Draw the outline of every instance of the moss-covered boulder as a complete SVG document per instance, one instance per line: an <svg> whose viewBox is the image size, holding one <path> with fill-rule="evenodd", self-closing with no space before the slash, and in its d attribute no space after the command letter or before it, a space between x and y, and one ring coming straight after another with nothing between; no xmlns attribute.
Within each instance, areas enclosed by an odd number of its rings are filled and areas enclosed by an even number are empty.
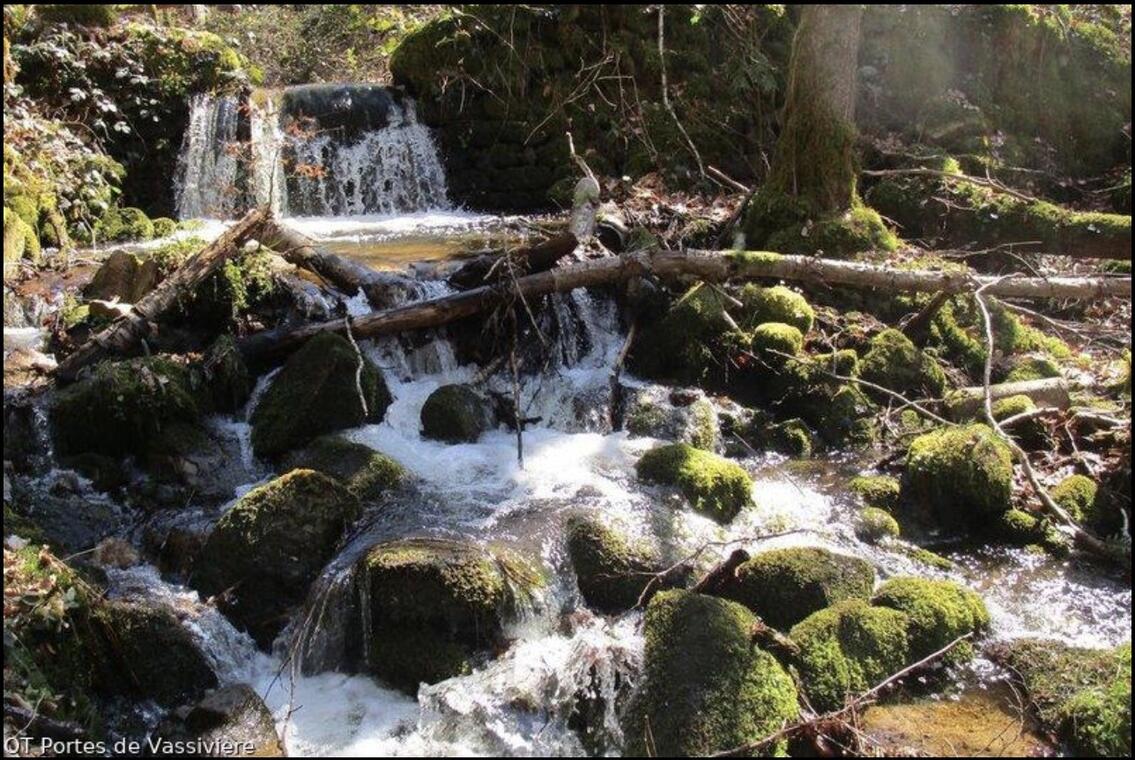
<svg viewBox="0 0 1135 760"><path fill-rule="evenodd" d="M153 223L141 209L130 207L121 208L112 206L95 225L95 238L100 242L123 242L142 241L151 239L155 236Z"/></svg>
<svg viewBox="0 0 1135 760"><path fill-rule="evenodd" d="M251 416L252 444L257 456L274 457L324 434L370 422L380 422L392 400L382 375L370 360L358 353L347 338L330 333L324 333L312 338L290 358L272 382Z"/></svg>
<svg viewBox="0 0 1135 760"><path fill-rule="evenodd" d="M487 430L492 426L492 414L487 400L470 386L461 384L443 385L430 394L423 406L420 414L423 436L449 443L475 442Z"/></svg>
<svg viewBox="0 0 1135 760"><path fill-rule="evenodd" d="M4 211L4 231L3 236L5 269L23 259L28 259L34 263L39 261L41 253L41 247L39 239L35 231L19 214L5 206Z"/></svg>
<svg viewBox="0 0 1135 760"><path fill-rule="evenodd" d="M1063 479L1051 489L1050 494L1055 502L1066 511L1073 519L1095 531L1108 534L1118 531L1122 523L1118 509L1109 512L1098 497L1099 488L1095 481L1085 475L1073 474Z"/></svg>
<svg viewBox="0 0 1135 760"><path fill-rule="evenodd" d="M898 508L900 492L900 483L898 479L883 475L863 475L854 477L848 484L849 490L860 499L865 506L877 508L889 512L893 512Z"/></svg>
<svg viewBox="0 0 1135 760"><path fill-rule="evenodd" d="M167 357L157 357L102 363L86 378L59 391L49 415L57 454L68 455L89 452L110 456L141 455L147 454L151 445L169 426L179 423L194 424L203 411L187 366Z"/></svg>
<svg viewBox="0 0 1135 760"><path fill-rule="evenodd" d="M764 287L753 284L746 284L740 292L739 299L743 305L744 326L753 327L768 322L788 324L799 330L802 335L806 335L812 328L815 315L813 309L803 295L784 286Z"/></svg>
<svg viewBox="0 0 1135 760"><path fill-rule="evenodd" d="M797 328L788 324L772 322L767 322L757 326L752 334L752 345L753 353L772 366L780 366L788 359L796 356L803 348L803 336Z"/></svg>
<svg viewBox="0 0 1135 760"><path fill-rule="evenodd" d="M328 561L348 525L357 518L360 510L357 498L346 487L319 472L297 469L249 492L233 505L213 528L196 563L190 582L204 595L218 595L219 606L228 617L251 634L263 646L267 646L284 625L289 609L303 601L307 588Z"/></svg>
<svg viewBox="0 0 1135 760"><path fill-rule="evenodd" d="M757 620L741 605L722 599L676 590L658 593L647 607L645 619L645 671L641 687L633 698L623 722L626 756L703 756L764 738L798 715L794 682L772 655L751 644L751 632ZM772 754L784 752L784 743L768 749Z"/></svg>
<svg viewBox="0 0 1135 760"><path fill-rule="evenodd" d="M209 346L201 362L202 384L206 387L213 409L220 412L234 413L241 409L251 396L255 380L239 351L231 335L221 335Z"/></svg>
<svg viewBox="0 0 1135 760"><path fill-rule="evenodd" d="M1004 378L1002 382L1019 382L1061 377L1062 373L1059 365L1051 357L1042 356L1024 356L1018 357L1013 361L1010 369Z"/></svg>
<svg viewBox="0 0 1135 760"><path fill-rule="evenodd" d="M283 460L287 469L311 469L337 479L344 484L361 499L375 499L403 484L408 477L405 468L389 457L367 446L336 436L329 435L318 438L302 449L289 453Z"/></svg>
<svg viewBox="0 0 1135 760"><path fill-rule="evenodd" d="M623 423L626 430L633 435L680 441L708 451L714 451L722 439L721 428L716 409L709 399L700 396L691 401L685 393L671 392L661 386L652 386L641 389L626 390L635 394L627 403Z"/></svg>
<svg viewBox="0 0 1135 760"><path fill-rule="evenodd" d="M418 537L378 544L360 561L359 579L363 613L372 622L364 655L368 668L381 679L413 695L421 683L432 683L470 671L477 659L501 644L505 624L516 615L542 582L539 572L509 552L458 541Z"/></svg>
<svg viewBox="0 0 1135 760"><path fill-rule="evenodd" d="M864 507L856 516L854 528L856 534L860 539L869 543L879 543L888 539L897 538L900 534L900 527L898 522L891 514L884 510L876 507Z"/></svg>
<svg viewBox="0 0 1135 760"><path fill-rule="evenodd" d="M1131 755L1131 646L1129 642L1113 649L1087 649L1070 647L1056 640L1020 639L994 648L994 658L1009 667L1025 688L1030 704L1046 728L1057 733L1067 741L1073 753L1082 756L1124 757Z"/></svg>
<svg viewBox="0 0 1135 760"><path fill-rule="evenodd" d="M653 299L640 322L640 329L628 358L628 366L634 372L647 378L671 381L687 385L696 385L708 382L720 382L726 377L725 364L727 349L736 337L738 347L741 341L727 317L727 302L717 291L709 287L696 285L671 304L660 303L661 299Z"/></svg>
<svg viewBox="0 0 1135 760"><path fill-rule="evenodd" d="M654 575L666 570L658 554L647 544L632 544L617 530L606 526L595 517L577 515L570 518L567 524L567 551L575 572L580 592L588 606L602 612L617 613L635 606ZM658 590L672 585L679 579L675 578L655 585Z"/></svg>
<svg viewBox="0 0 1135 760"><path fill-rule="evenodd" d="M178 230L178 222L172 218L166 217L159 217L151 220L153 225L155 238L164 238L169 236Z"/></svg>
<svg viewBox="0 0 1135 760"><path fill-rule="evenodd" d="M952 581L907 577L892 579L883 584L872 599L872 604L898 610L908 615L910 622L908 630L911 653L915 660L923 658L944 647L961 635L981 633L989 626L990 618L986 606L978 594ZM967 640L950 652L951 661L959 661L972 655L972 645Z"/></svg>
<svg viewBox="0 0 1135 760"><path fill-rule="evenodd" d="M945 374L935 360L919 349L899 330L887 329L872 338L868 350L860 362L860 376L865 380L902 394L926 395L937 398L941 396L947 385Z"/></svg>
<svg viewBox="0 0 1135 760"><path fill-rule="evenodd" d="M636 471L640 479L678 487L695 510L720 522L728 522L743 508L752 502L753 480L741 466L722 457L684 444L679 443L658 447L645 453L636 464Z"/></svg>
<svg viewBox="0 0 1135 760"><path fill-rule="evenodd" d="M874 568L866 560L817 547L796 547L762 552L738 567L735 574L736 582L729 585L725 596L744 605L770 625L782 630L787 630L816 611L851 598L869 598L874 584Z"/></svg>
<svg viewBox="0 0 1135 760"><path fill-rule="evenodd" d="M1020 546L1026 546L1040 543L1044 536L1043 521L1031 513L1020 509L1010 509L1003 513L998 521L997 531L1000 538L1007 543Z"/></svg>
<svg viewBox="0 0 1135 760"><path fill-rule="evenodd" d="M993 520L1011 507L1013 466L1011 450L989 427L978 424L968 426L944 427L916 438L909 447L901 487L900 501L904 512L929 525L935 524L951 528L979 527L985 521Z"/></svg>

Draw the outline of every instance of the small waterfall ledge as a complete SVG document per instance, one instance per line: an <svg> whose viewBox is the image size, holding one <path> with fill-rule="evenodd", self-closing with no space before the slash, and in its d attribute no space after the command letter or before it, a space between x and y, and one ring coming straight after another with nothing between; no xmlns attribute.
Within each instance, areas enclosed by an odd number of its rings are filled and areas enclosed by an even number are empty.
<svg viewBox="0 0 1135 760"><path fill-rule="evenodd" d="M277 90L255 90L246 97L198 95L190 102L190 119L174 179L178 218L232 218L252 205L268 205L280 216L334 216L389 215L449 208L445 174L431 131L418 122L413 101L380 86L360 84L308 85Z"/></svg>

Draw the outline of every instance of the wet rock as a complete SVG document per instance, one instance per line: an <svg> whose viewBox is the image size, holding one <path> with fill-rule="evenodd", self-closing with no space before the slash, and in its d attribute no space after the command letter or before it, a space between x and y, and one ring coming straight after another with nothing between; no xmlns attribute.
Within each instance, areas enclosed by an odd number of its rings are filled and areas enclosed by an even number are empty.
<svg viewBox="0 0 1135 760"><path fill-rule="evenodd" d="M889 580L880 587L872 599L872 604L898 610L907 614L910 620L908 630L911 653L914 659L921 659L944 647L960 636L967 634L979 634L988 628L990 621L988 610L978 594L953 581L928 579L913 577L900 577ZM969 641L958 644L946 657L949 662L959 662L969 659L974 651Z"/></svg>
<svg viewBox="0 0 1135 760"><path fill-rule="evenodd" d="M896 478L883 475L864 475L853 478L848 485L849 490L859 498L865 506L877 508L890 513L895 511L899 505L900 483Z"/></svg>
<svg viewBox="0 0 1135 760"><path fill-rule="evenodd" d="M884 510L874 507L865 507L857 513L854 529L856 534L860 539L869 543L879 543L885 540L900 537L900 526L893 516Z"/></svg>
<svg viewBox="0 0 1135 760"><path fill-rule="evenodd" d="M874 584L874 569L870 563L860 558L836 553L820 547L796 547L762 552L738 567L735 574L736 582L729 585L724 595L744 605L773 627L785 630L817 611L850 598L869 598Z"/></svg>
<svg viewBox="0 0 1135 760"><path fill-rule="evenodd" d="M87 300L116 301L128 304L134 304L156 287L160 280L160 269L157 261L152 258L142 258L126 251L116 251L106 258L82 292Z"/></svg>
<svg viewBox="0 0 1135 760"><path fill-rule="evenodd" d="M581 594L589 606L602 612L614 613L623 611L634 606L653 577L666 569L656 552L647 545L631 545L620 532L601 524L595 517L577 515L569 519L567 526L567 547L576 575ZM679 577L655 585L660 589L679 584Z"/></svg>
<svg viewBox="0 0 1135 760"><path fill-rule="evenodd" d="M720 440L720 429L715 408L700 392L687 393L673 392L668 394L664 388L650 387L631 391L633 397L628 404L624 419L624 428L633 435L679 441L707 451L715 451Z"/></svg>
<svg viewBox="0 0 1135 760"><path fill-rule="evenodd" d="M119 506L97 494L86 491L81 487L76 491L70 491L34 489L23 483L17 482L13 484L13 500L23 514L36 525L47 543L65 553L70 554L90 550L105 538L118 534L127 528L130 522L129 517Z"/></svg>
<svg viewBox="0 0 1135 760"><path fill-rule="evenodd" d="M251 416L253 448L258 456L272 458L304 444L318 436L369 422L380 422L392 400L382 375L369 359L360 356L346 338L328 332L311 339L289 359L272 383ZM358 385L362 387L361 400Z"/></svg>
<svg viewBox="0 0 1135 760"><path fill-rule="evenodd" d="M359 501L346 487L320 473L309 470L295 470L249 492L227 511L211 532L196 563L191 583L204 595L218 595L218 607L239 626L247 630L261 646L267 646L284 625L289 609L303 601L307 588L332 555L346 527L359 516Z"/></svg>
<svg viewBox="0 0 1135 760"><path fill-rule="evenodd" d="M522 560L502 550L489 549L465 542L417 537L378 544L361 560L359 581L362 606L371 626L363 655L370 671L386 682L413 695L421 683L433 683L470 671L475 660L502 643L504 624L516 615L543 581L538 572Z"/></svg>
<svg viewBox="0 0 1135 760"><path fill-rule="evenodd" d="M276 731L274 717L256 691L246 684L237 684L212 690L196 703L179 708L161 724L154 734L162 740L174 742L194 742L199 746L242 745L249 750L238 753L245 756L282 757L287 753ZM219 750L212 756L225 756Z"/></svg>
<svg viewBox="0 0 1135 760"><path fill-rule="evenodd" d="M204 375L203 383L207 388L211 398L213 408L219 412L234 413L242 408L250 396L254 386L254 379L240 354L232 337L228 335L223 335L215 340L206 351L201 367Z"/></svg>
<svg viewBox="0 0 1135 760"><path fill-rule="evenodd" d="M991 647L989 654L996 660L1010 668L1027 692L1030 705L1046 728L1067 741L1073 753L1083 756L1125 757L1131 755L1131 643L1127 642L1113 649L1088 649L1072 647L1055 640L1020 639Z"/></svg>
<svg viewBox="0 0 1135 760"><path fill-rule="evenodd" d="M451 384L440 387L430 394L421 410L422 433L425 437L449 443L475 442L492 424L492 417L488 402L469 385Z"/></svg>
<svg viewBox="0 0 1135 760"><path fill-rule="evenodd" d="M375 499L403 484L409 478L405 468L392 459L365 445L353 442L337 436L322 436L301 450L289 453L283 461L288 469L302 468L314 470L339 480L361 499Z"/></svg>
<svg viewBox="0 0 1135 760"><path fill-rule="evenodd" d="M697 449L686 444L671 444L652 449L642 456L636 465L636 471L640 479L678 487L695 510L722 523L728 522L743 508L752 503L752 479L744 469L737 464L717 455Z"/></svg>
<svg viewBox="0 0 1135 760"><path fill-rule="evenodd" d="M642 684L632 699L623 722L627 756L701 756L764 738L797 717L797 697L794 682L772 655L751 644L751 632L757 619L738 603L674 589L657 594L648 606L645 618L645 669ZM771 753L783 752L784 746L769 747Z"/></svg>

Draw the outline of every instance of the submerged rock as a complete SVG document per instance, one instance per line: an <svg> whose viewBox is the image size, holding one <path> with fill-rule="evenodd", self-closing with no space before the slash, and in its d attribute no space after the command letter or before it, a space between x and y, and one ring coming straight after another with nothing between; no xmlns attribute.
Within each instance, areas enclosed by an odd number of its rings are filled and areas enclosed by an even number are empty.
<svg viewBox="0 0 1135 760"><path fill-rule="evenodd" d="M402 484L407 479L407 472L399 463L363 444L356 443L337 436L323 436L316 439L303 449L292 452L285 457L284 464L290 469L303 468L317 471L337 479L343 483L361 499L374 499Z"/></svg>
<svg viewBox="0 0 1135 760"><path fill-rule="evenodd" d="M346 527L359 516L359 500L343 485L320 473L300 468L250 491L226 512L209 535L195 565L191 583L204 595L218 595L218 607L239 626L247 630L261 646L268 646L285 623L289 609L303 601L308 586L331 557Z"/></svg>
<svg viewBox="0 0 1135 760"><path fill-rule="evenodd" d="M251 748L247 756L280 757L287 755L277 733L273 716L256 691L246 684L236 684L213 690L196 703L179 708L161 724L155 734L164 741L194 742L204 746L211 743L248 744Z"/></svg>
<svg viewBox="0 0 1135 760"><path fill-rule="evenodd" d="M652 449L642 456L636 465L636 472L641 479L678 487L695 510L722 523L730 521L741 509L752 503L753 480L740 465L716 455L685 444L671 444Z"/></svg>
<svg viewBox="0 0 1135 760"><path fill-rule="evenodd" d="M304 444L318 436L369 422L380 422L392 400L382 375L370 360L358 353L347 338L330 333L323 333L312 338L290 358L273 381L251 416L253 449L258 456L272 458Z"/></svg>
<svg viewBox="0 0 1135 760"><path fill-rule="evenodd" d="M492 416L488 402L469 385L451 384L442 386L431 393L424 404L420 414L423 437L450 443L475 442L492 424Z"/></svg>
<svg viewBox="0 0 1135 760"><path fill-rule="evenodd" d="M878 543L890 538L897 538L901 533L899 524L892 515L881 509L874 507L864 507L857 515L855 525L855 533L860 539L870 543Z"/></svg>
<svg viewBox="0 0 1135 760"><path fill-rule="evenodd" d="M741 605L727 600L678 590L660 592L648 605L645 618L645 671L642 684L632 699L623 723L626 756L697 756L724 750L766 737L797 716L797 695L792 679L772 655L753 645L750 636L757 619ZM769 748L771 753L783 752L783 745Z"/></svg>
<svg viewBox="0 0 1135 760"><path fill-rule="evenodd" d="M654 575L666 570L657 553L648 546L632 545L617 531L604 525L594 517L574 516L567 523L567 547L583 598L590 607L603 612L620 612L634 606ZM665 588L674 583L662 582L657 588Z"/></svg>
<svg viewBox="0 0 1135 760"><path fill-rule="evenodd" d="M363 614L369 622L363 655L370 670L381 679L410 694L416 694L420 683L433 683L470 671L476 659L502 643L505 624L514 618L542 581L539 573L522 560L505 551L481 547L471 543L433 538L412 538L377 544L362 560L358 571Z"/></svg>
<svg viewBox="0 0 1135 760"><path fill-rule="evenodd" d="M874 582L874 569L870 563L860 558L836 553L820 547L795 547L762 552L738 567L735 575L736 583L730 585L726 596L744 605L773 627L785 630L817 611L846 599L870 597Z"/></svg>

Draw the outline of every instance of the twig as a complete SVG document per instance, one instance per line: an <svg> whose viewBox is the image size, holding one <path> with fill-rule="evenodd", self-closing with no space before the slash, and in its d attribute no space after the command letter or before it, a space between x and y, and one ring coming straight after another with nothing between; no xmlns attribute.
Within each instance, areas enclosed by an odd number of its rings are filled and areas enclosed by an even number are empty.
<svg viewBox="0 0 1135 760"><path fill-rule="evenodd" d="M862 174L869 176L933 176L957 182L966 182L990 188L1027 202L1037 202L1038 199L1008 187L999 182L989 179L925 168L909 168L906 169L863 170Z"/></svg>
<svg viewBox="0 0 1135 760"><path fill-rule="evenodd" d="M660 59L661 83L661 92L664 106L668 111L688 145L696 160L700 174L704 179L706 176L706 169L699 152L677 115L669 99L665 58L664 29L664 23L665 5L658 5L658 47Z"/></svg>

